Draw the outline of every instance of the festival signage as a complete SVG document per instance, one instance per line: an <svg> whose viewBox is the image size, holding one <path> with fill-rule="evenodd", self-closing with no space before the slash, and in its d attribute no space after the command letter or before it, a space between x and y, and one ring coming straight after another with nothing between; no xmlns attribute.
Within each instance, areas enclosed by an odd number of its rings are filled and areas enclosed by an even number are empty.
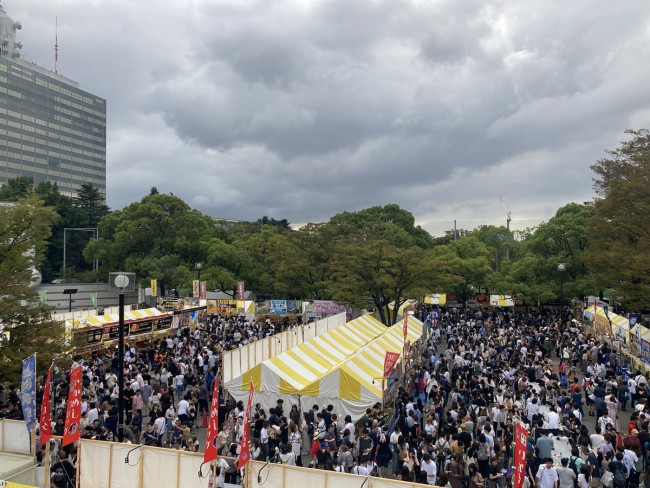
<svg viewBox="0 0 650 488"><path fill-rule="evenodd" d="M39 421L40 441L40 446L45 445L52 436L52 432L50 408L50 398L51 384L52 366L50 366L43 391Z"/></svg>
<svg viewBox="0 0 650 488"><path fill-rule="evenodd" d="M238 470L246 465L250 458L250 453L249 438L250 432L249 417L252 404L254 389L253 381L250 382L249 394L243 423L244 431L241 442L240 455L237 468Z"/></svg>
<svg viewBox="0 0 650 488"><path fill-rule="evenodd" d="M403 331L404 341L406 342L408 334L408 317L409 317L408 313L406 313L403 318Z"/></svg>
<svg viewBox="0 0 650 488"><path fill-rule="evenodd" d="M237 284L237 299L240 300L245 300L245 282L240 280Z"/></svg>
<svg viewBox="0 0 650 488"><path fill-rule="evenodd" d="M207 463L217 458L218 454L217 442L218 440L218 418L219 400L218 377L216 377L214 381L214 387L212 401L210 411L210 417L208 427L208 432L206 438L206 442L203 462Z"/></svg>
<svg viewBox="0 0 650 488"><path fill-rule="evenodd" d="M490 295L490 305L494 307L514 307L514 301L511 295Z"/></svg>
<svg viewBox="0 0 650 488"><path fill-rule="evenodd" d="M198 298L200 293L200 289L199 280L193 280L193 287L192 285L193 292L192 296Z"/></svg>
<svg viewBox="0 0 650 488"><path fill-rule="evenodd" d="M399 358L400 353L387 351L385 356L384 367L384 371L383 376L386 377L388 376L396 364Z"/></svg>
<svg viewBox="0 0 650 488"><path fill-rule="evenodd" d="M286 315L287 311L287 300L270 300L269 309L269 313L271 314Z"/></svg>
<svg viewBox="0 0 650 488"><path fill-rule="evenodd" d="M150 279L151 296L156 297L158 296L158 286L157 279L152 279L151 281Z"/></svg>
<svg viewBox="0 0 650 488"><path fill-rule="evenodd" d="M32 432L32 426L35 421L36 410L35 399L35 378L36 356L32 355L25 359L22 364L22 370L21 393L20 397L23 415L28 432Z"/></svg>
<svg viewBox="0 0 650 488"><path fill-rule="evenodd" d="M609 320L605 316L595 313L593 321L593 325L597 335L602 336L608 336L608 337L612 336L612 332L611 327Z"/></svg>
<svg viewBox="0 0 650 488"><path fill-rule="evenodd" d="M320 300L316 300L313 302L312 309L314 314L321 314L321 316L325 316L334 315L346 311L346 307L337 303L333 301Z"/></svg>
<svg viewBox="0 0 650 488"><path fill-rule="evenodd" d="M208 314L215 314L219 312L219 310L217 306L217 301L213 299L208 299L206 303L207 311Z"/></svg>
<svg viewBox="0 0 650 488"><path fill-rule="evenodd" d="M205 300L207 296L207 282L205 281L200 281L199 288L199 298L203 300Z"/></svg>
<svg viewBox="0 0 650 488"><path fill-rule="evenodd" d="M65 446L79 440L80 436L81 401L82 367L78 366L71 370L67 404L66 405L66 413L62 446Z"/></svg>
<svg viewBox="0 0 650 488"><path fill-rule="evenodd" d="M521 488L525 477L526 463L526 456L528 433L524 426L519 422L515 423L514 468L514 473L513 488Z"/></svg>

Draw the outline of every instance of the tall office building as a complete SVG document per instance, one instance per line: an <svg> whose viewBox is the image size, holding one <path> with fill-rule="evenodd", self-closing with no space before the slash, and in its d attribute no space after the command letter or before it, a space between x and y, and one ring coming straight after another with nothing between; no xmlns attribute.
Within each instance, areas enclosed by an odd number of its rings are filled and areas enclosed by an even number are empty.
<svg viewBox="0 0 650 488"><path fill-rule="evenodd" d="M61 192L71 196L75 195L83 183L89 183L98 188L105 199L106 183L106 100L80 89L76 82L22 59L20 52L22 45L16 38L16 32L22 28L21 22L15 22L8 16L4 7L0 3L0 185L13 178L20 176L32 176L36 184L45 181L57 183Z"/></svg>

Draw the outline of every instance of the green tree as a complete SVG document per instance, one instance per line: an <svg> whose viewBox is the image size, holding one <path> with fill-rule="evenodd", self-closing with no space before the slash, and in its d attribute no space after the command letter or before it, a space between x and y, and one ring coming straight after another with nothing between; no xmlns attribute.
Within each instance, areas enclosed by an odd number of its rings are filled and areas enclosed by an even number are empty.
<svg viewBox="0 0 650 488"><path fill-rule="evenodd" d="M593 216L589 219L587 227L589 246L585 258L592 272L593 280L599 289L612 288L617 296L624 297L626 307L642 311L650 309L650 225L647 217L650 207L650 196L648 189L650 182L650 131L644 129L626 131L632 138L621 143L619 148L607 152L608 156L591 167L597 177L594 188L598 197L593 205Z"/></svg>
<svg viewBox="0 0 650 488"><path fill-rule="evenodd" d="M102 196L98 189L91 184L85 182L81 187L74 200L77 207L81 209L85 213L88 227L96 227L97 225L104 216L110 212L109 207L105 204Z"/></svg>
<svg viewBox="0 0 650 488"><path fill-rule="evenodd" d="M30 190L34 188L34 181L32 177L26 176L20 176L15 178L7 180L4 185L0 189L0 202L14 202L21 198L25 197Z"/></svg>
<svg viewBox="0 0 650 488"><path fill-rule="evenodd" d="M144 197L140 202L135 202L123 209L104 216L99 224L100 239L90 242L84 252L86 260L99 259L102 276L106 277L109 272L122 269L135 272L143 285L148 283L150 279L158 279L161 292L174 288L189 288L193 276L196 262L207 264L204 271L208 277L210 273L208 253L212 239L223 239L227 237L226 231L211 218L191 208L178 197L161 194L153 194Z"/></svg>
<svg viewBox="0 0 650 488"><path fill-rule="evenodd" d="M462 302L466 301L475 293L486 286L493 271L492 264L494 260L493 251L478 238L473 235L459 238L448 244L433 248L432 253L434 257L448 266L452 275L460 278L449 288L442 288L447 292L458 296Z"/></svg>
<svg viewBox="0 0 650 488"><path fill-rule="evenodd" d="M422 296L436 285L443 267L441 263L432 259L427 251L418 247L400 248L382 240L352 241L338 245L334 261L334 269L333 278L330 283L330 293L334 299L362 307L374 306L382 323L388 326L393 325L398 320L398 309L407 299ZM392 310L388 307L392 302L394 305Z"/></svg>
<svg viewBox="0 0 650 488"><path fill-rule="evenodd" d="M56 213L51 209L44 206L42 201L31 191L26 197L18 199L14 205L0 205L0 288L2 295L0 299L0 326L9 338L0 342L0 378L17 381L20 377L21 360L35 352L39 354L38 364L42 367L50 362L56 353L61 352L64 329L62 324L51 319L49 309L39 304L38 298L29 287L33 272L43 258L51 226L57 219Z"/></svg>

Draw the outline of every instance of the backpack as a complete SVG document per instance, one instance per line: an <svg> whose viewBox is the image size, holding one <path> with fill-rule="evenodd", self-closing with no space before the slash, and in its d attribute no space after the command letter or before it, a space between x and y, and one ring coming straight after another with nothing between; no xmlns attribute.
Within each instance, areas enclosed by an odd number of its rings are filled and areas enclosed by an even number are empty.
<svg viewBox="0 0 650 488"><path fill-rule="evenodd" d="M573 470L574 474L575 472L576 477L578 476L579 472L576 461L577 459L577 457L573 457L573 455L570 459L570 461L568 467Z"/></svg>
<svg viewBox="0 0 650 488"><path fill-rule="evenodd" d="M626 477L624 465L621 463L617 462L614 474L613 484L614 488L624 488L626 485Z"/></svg>

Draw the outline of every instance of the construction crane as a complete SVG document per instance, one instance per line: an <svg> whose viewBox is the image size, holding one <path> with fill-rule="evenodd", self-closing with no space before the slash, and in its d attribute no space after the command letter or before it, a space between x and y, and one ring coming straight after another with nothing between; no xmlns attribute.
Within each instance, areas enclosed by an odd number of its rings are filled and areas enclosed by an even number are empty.
<svg viewBox="0 0 650 488"><path fill-rule="evenodd" d="M512 219L511 218L511 213L501 196L499 196L499 198L506 212L506 218L507 226L507 230L510 231L510 223Z"/></svg>

